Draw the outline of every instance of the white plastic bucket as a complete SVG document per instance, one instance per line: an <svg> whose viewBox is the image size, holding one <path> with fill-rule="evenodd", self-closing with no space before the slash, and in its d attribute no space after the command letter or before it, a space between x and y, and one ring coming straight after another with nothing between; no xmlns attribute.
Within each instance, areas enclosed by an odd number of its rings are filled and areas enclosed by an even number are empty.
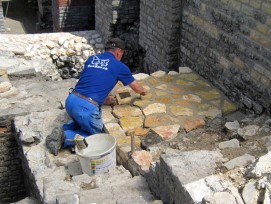
<svg viewBox="0 0 271 204"><path fill-rule="evenodd" d="M114 166L116 166L116 138L113 136L109 134L102 133L100 134L95 134L85 138L87 143L88 143L88 147L79 151L76 147L76 153L79 157L79 158L83 173L85 173L89 175L97 174L98 173L107 172L109 167Z"/></svg>

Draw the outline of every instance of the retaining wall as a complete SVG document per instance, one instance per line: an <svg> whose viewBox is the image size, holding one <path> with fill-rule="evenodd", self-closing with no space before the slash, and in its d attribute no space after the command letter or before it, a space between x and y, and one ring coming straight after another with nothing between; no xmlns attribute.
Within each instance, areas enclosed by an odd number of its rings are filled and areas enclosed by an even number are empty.
<svg viewBox="0 0 271 204"><path fill-rule="evenodd" d="M233 100L239 103L240 107L244 107L253 111L259 114L265 111L270 115L271 109L271 11L271 2L267 0L259 0L255 1L243 0L224 0L220 1L202 0L191 0L184 1L182 21L180 64L183 66L188 66L210 81Z"/></svg>
<svg viewBox="0 0 271 204"><path fill-rule="evenodd" d="M7 118L0 118L0 153L1 151L0 160L0 203L8 203L18 201L26 196L26 189L24 183L24 179L21 161L18 157L18 145L15 139L15 137L11 130L11 119Z"/></svg>

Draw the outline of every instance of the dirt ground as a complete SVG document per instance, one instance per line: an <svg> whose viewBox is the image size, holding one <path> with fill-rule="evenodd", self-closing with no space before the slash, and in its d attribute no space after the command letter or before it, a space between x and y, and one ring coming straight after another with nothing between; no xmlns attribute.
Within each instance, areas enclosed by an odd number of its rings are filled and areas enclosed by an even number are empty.
<svg viewBox="0 0 271 204"><path fill-rule="evenodd" d="M222 118L217 118L213 120L208 121L206 126L204 128L200 128L187 133L185 131L181 131L179 135L175 138L169 141L163 143L164 146L183 151L202 150L208 150L213 151L219 149L219 143L230 140L236 138L240 144L240 148L229 148L221 149L220 151L223 156L226 160L230 160L245 154L249 154L257 158L268 153L269 140L268 136L271 136L271 126L269 126L269 131L258 131L256 135L248 137L246 140L237 134L233 132L227 132L225 126L225 122L232 122L235 120L239 121L241 127L249 125L257 125L262 128L263 123L270 117L266 116L261 116L249 115L239 111L232 114ZM218 167L222 173L224 171L223 168ZM159 156L157 154L157 159Z"/></svg>

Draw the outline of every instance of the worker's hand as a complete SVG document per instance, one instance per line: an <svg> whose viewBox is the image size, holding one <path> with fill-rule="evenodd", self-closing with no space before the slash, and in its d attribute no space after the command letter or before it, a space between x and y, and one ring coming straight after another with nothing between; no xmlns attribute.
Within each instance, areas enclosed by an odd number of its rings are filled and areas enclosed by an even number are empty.
<svg viewBox="0 0 271 204"><path fill-rule="evenodd" d="M148 90L144 88L143 88L141 92L140 93L141 96L145 96L147 94Z"/></svg>
<svg viewBox="0 0 271 204"><path fill-rule="evenodd" d="M112 106L117 105L116 97L112 95L109 95L106 99L105 103L103 104L108 105Z"/></svg>

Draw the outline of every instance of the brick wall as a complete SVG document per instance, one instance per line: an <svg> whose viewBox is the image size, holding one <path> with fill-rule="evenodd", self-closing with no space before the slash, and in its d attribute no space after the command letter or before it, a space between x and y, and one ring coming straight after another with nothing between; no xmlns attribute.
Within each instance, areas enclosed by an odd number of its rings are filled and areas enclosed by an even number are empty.
<svg viewBox="0 0 271 204"><path fill-rule="evenodd" d="M0 153L1 151L0 158L0 203L8 203L18 201L26 196L26 189L24 185L24 180L22 167L21 161L18 157L18 146L14 135L11 131L11 120L7 119L0 118Z"/></svg>
<svg viewBox="0 0 271 204"><path fill-rule="evenodd" d="M149 72L153 72L157 70L162 70L166 71L173 70L177 70L179 63L180 44L181 12L181 0L170 0L166 1L162 0L140 0L140 18L139 41L140 45L146 50L146 56L145 60L147 68Z"/></svg>
<svg viewBox="0 0 271 204"><path fill-rule="evenodd" d="M52 13L53 23L53 27L55 31L65 31L86 30L90 30L94 28L95 18L95 0L79 0L75 1L67 0L57 0L52 2L52 7L53 15Z"/></svg>
<svg viewBox="0 0 271 204"><path fill-rule="evenodd" d="M3 10L2 3L0 0L0 33L5 33L5 28L4 21Z"/></svg>
<svg viewBox="0 0 271 204"><path fill-rule="evenodd" d="M240 107L244 107L253 111L259 114L263 112L271 114L271 2L267 0L223 0L219 1L205 0L190 0L184 2L183 9L181 37L181 65L190 67L218 87L233 100L239 103Z"/></svg>

